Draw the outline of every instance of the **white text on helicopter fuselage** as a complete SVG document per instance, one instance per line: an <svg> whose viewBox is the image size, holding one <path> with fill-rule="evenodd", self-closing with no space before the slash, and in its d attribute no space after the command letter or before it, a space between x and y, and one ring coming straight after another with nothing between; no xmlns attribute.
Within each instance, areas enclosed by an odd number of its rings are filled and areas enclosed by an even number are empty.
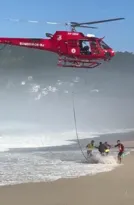
<svg viewBox="0 0 134 205"><path fill-rule="evenodd" d="M44 44L38 43L34 43L24 42L20 42L20 45L25 46L37 46L44 47Z"/></svg>
<svg viewBox="0 0 134 205"><path fill-rule="evenodd" d="M72 32L73 33L69 32L68 31L68 35L76 35L76 36L80 34L76 33Z"/></svg>

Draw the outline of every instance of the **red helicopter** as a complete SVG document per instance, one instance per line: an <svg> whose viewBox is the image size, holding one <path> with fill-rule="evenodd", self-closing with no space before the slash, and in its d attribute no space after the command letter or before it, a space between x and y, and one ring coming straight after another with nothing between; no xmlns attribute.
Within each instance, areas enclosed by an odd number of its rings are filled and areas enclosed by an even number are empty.
<svg viewBox="0 0 134 205"><path fill-rule="evenodd" d="M103 38L98 38L93 35L89 34L86 36L82 33L76 31L75 27L90 28L94 29L98 27L92 27L87 25L107 22L121 20L125 19L123 18L113 18L115 19L111 19L96 21L86 22L84 23L72 22L64 24L67 26L70 25L71 29L71 31L56 31L54 34L46 33L46 39L36 38L16 38L0 37L0 44L5 44L18 46L37 49L44 50L56 53L59 56L57 65L63 67L67 67L88 68L93 68L100 65L102 60L103 61L109 61L115 54L114 50L107 45L103 40ZM34 23L38 23L38 21L29 21L27 22ZM54 23L48 22L46 23L53 24L60 24L58 23ZM15 21L19 21L21 20L17 20Z"/></svg>

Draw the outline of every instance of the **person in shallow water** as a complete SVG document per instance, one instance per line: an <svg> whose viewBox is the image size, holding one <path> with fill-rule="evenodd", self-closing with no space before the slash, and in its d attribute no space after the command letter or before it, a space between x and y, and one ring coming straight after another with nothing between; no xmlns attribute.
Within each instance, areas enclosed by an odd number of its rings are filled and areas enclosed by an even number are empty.
<svg viewBox="0 0 134 205"><path fill-rule="evenodd" d="M95 143L93 139L89 144L88 143L86 147L87 149L87 156L92 156L92 152L95 147L94 143Z"/></svg>
<svg viewBox="0 0 134 205"><path fill-rule="evenodd" d="M113 147L118 147L119 150L118 155L118 162L121 163L123 154L124 154L124 145L119 141L121 140L117 140L117 144Z"/></svg>
<svg viewBox="0 0 134 205"><path fill-rule="evenodd" d="M104 152L108 149L107 148L105 144L105 143L100 142L99 146L97 147L96 147L99 151L102 156L104 156L106 152Z"/></svg>
<svg viewBox="0 0 134 205"><path fill-rule="evenodd" d="M106 141L104 144L106 148L105 150L105 154L108 155L110 151L111 145L109 145Z"/></svg>

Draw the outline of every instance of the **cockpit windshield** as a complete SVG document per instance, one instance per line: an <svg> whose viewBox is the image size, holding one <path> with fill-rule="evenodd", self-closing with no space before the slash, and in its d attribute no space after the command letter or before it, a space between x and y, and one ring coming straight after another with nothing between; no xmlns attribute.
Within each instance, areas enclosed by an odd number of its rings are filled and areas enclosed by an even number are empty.
<svg viewBox="0 0 134 205"><path fill-rule="evenodd" d="M110 49L110 48L104 41L100 41L100 45L102 49Z"/></svg>

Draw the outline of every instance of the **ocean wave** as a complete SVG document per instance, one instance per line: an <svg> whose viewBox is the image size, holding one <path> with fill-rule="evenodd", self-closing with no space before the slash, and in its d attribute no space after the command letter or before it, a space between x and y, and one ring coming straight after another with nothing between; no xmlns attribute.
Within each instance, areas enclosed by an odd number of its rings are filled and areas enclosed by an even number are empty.
<svg viewBox="0 0 134 205"><path fill-rule="evenodd" d="M0 141L0 152L6 151L10 149L17 148L32 148L49 147L58 146L69 145L73 144L77 142L77 137L75 131L75 130L63 132L59 132L49 133L51 132L46 133L45 131L43 132L30 132L21 130L15 132L15 130L13 129L6 130L5 128L5 131L1 132ZM126 133L134 130L134 129L118 129L114 130L105 130L96 132L91 131L87 132L78 132L78 136L79 140L93 138L97 138L104 134L124 133L126 132Z"/></svg>
<svg viewBox="0 0 134 205"><path fill-rule="evenodd" d="M112 157L105 158L100 160L99 163L83 163L83 158L80 152L76 151L71 151L67 152L63 151L65 152L41 153L42 152L35 153L37 152L31 153L16 153L11 153L0 155L0 185L3 186L3 185L16 184L32 182L45 182L54 181L63 178L76 178L81 176L92 175L98 174L98 173L111 171L117 167L118 165Z"/></svg>

